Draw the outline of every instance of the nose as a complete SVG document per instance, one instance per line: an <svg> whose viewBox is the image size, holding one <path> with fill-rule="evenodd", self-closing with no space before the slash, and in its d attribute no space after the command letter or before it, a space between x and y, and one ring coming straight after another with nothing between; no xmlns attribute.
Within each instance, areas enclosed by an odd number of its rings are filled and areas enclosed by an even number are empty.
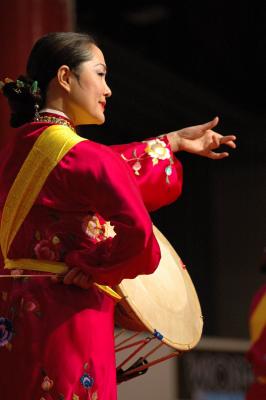
<svg viewBox="0 0 266 400"><path fill-rule="evenodd" d="M110 97L112 94L112 92L110 88L107 84L106 82L105 94L104 94L106 98Z"/></svg>

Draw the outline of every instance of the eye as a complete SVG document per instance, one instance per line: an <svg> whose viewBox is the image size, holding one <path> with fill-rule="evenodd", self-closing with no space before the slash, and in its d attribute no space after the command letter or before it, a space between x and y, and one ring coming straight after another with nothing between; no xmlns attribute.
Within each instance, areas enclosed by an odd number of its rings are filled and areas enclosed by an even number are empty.
<svg viewBox="0 0 266 400"><path fill-rule="evenodd" d="M102 77L105 77L106 75L106 73L104 72L98 72L97 74Z"/></svg>

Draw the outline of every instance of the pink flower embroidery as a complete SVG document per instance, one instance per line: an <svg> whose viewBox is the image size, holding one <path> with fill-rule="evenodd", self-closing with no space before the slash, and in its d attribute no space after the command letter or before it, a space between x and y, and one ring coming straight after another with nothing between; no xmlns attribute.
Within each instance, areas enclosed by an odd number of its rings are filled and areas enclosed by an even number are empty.
<svg viewBox="0 0 266 400"><path fill-rule="evenodd" d="M134 171L134 172L136 175L140 175L140 174L139 172L142 167L140 162L138 161L136 161L133 165L132 167Z"/></svg>
<svg viewBox="0 0 266 400"><path fill-rule="evenodd" d="M37 308L37 304L32 301L27 301L24 306L26 311L31 312L35 311Z"/></svg>
<svg viewBox="0 0 266 400"><path fill-rule="evenodd" d="M59 238L53 236L52 240L50 240L44 239L39 241L34 248L35 256L36 254L37 259L47 260L54 261L59 261L60 259L60 248L59 244L60 242Z"/></svg>
<svg viewBox="0 0 266 400"><path fill-rule="evenodd" d="M146 173L144 168L142 172L142 162L147 159L151 158L152 165L155 166L159 163L160 160L169 160L169 164L165 167L166 181L167 184L170 184L170 180L169 177L172 173L172 168L173 160L171 156L171 152L164 141L159 138L157 138L147 141L143 141L143 143L147 143L143 153L137 156L137 149L132 150L132 158L128 158L123 154L121 154L122 159L129 163L133 170L135 175L139 176L142 173Z"/></svg>
<svg viewBox="0 0 266 400"><path fill-rule="evenodd" d="M41 385L41 388L45 391L49 391L53 386L53 380L52 380L47 376L45 376Z"/></svg>

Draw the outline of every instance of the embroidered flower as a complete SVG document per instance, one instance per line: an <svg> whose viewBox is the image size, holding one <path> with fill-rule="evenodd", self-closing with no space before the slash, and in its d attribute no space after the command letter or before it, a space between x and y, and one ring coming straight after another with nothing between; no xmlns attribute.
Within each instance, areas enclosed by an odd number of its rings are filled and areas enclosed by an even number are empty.
<svg viewBox="0 0 266 400"><path fill-rule="evenodd" d="M79 400L79 396L74 393L72 397L72 400Z"/></svg>
<svg viewBox="0 0 266 400"><path fill-rule="evenodd" d="M134 171L135 175L140 175L139 172L142 167L140 162L138 161L136 161L133 165L132 167Z"/></svg>
<svg viewBox="0 0 266 400"><path fill-rule="evenodd" d="M166 143L161 140L157 138L158 139L151 140L147 142L147 147L145 148L145 152L151 157L154 159L158 160L162 160L169 159L170 157L170 152L166 145Z"/></svg>
<svg viewBox="0 0 266 400"><path fill-rule="evenodd" d="M58 237L54 236L51 240L44 239L38 242L34 248L35 256L36 254L37 259L40 259L54 261L59 261L60 259L60 241Z"/></svg>
<svg viewBox="0 0 266 400"><path fill-rule="evenodd" d="M86 217L85 217L82 224L83 231L91 238L97 240L95 241L99 241L101 240L100 237L103 236L104 232L104 229L99 219L96 215L90 215Z"/></svg>
<svg viewBox="0 0 266 400"><path fill-rule="evenodd" d="M13 327L12 323L9 319L2 317L0 317L0 346L4 346L8 344L11 340L13 335Z"/></svg>
<svg viewBox="0 0 266 400"><path fill-rule="evenodd" d="M89 374L85 373L84 373L80 379L80 381L83 387L87 389L89 389L93 386L94 382L94 380Z"/></svg>
<svg viewBox="0 0 266 400"><path fill-rule="evenodd" d="M169 176L171 176L172 172L172 168L171 164L169 165L165 168L166 180L167 184L168 184L170 183Z"/></svg>
<svg viewBox="0 0 266 400"><path fill-rule="evenodd" d="M104 229L104 235L106 239L108 238L112 238L116 236L116 233L114 229L114 226L111 225L110 221L108 221L103 225Z"/></svg>
<svg viewBox="0 0 266 400"><path fill-rule="evenodd" d="M48 391L52 388L54 383L53 384L53 380L52 380L47 376L45 376L41 385L41 387L44 391Z"/></svg>
<svg viewBox="0 0 266 400"><path fill-rule="evenodd" d="M53 245L56 245L60 243L60 240L56 235L52 237L52 241Z"/></svg>
<svg viewBox="0 0 266 400"><path fill-rule="evenodd" d="M32 312L36 310L37 308L37 304L32 301L27 301L24 305L25 310L29 312Z"/></svg>
<svg viewBox="0 0 266 400"><path fill-rule="evenodd" d="M89 237L97 242L105 240L110 237L113 238L116 234L114 230L114 228L110 223L110 221L102 222L98 216L94 215L88 215L83 219L82 228L83 230Z"/></svg>

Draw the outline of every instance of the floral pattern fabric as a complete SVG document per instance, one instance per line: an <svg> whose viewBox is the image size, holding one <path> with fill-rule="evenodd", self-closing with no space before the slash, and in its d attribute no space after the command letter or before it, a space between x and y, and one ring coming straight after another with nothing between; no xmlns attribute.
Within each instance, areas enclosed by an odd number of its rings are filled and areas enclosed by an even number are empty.
<svg viewBox="0 0 266 400"><path fill-rule="evenodd" d="M165 139L136 143L110 148L88 141L79 143L66 155L50 174L42 190L16 236L8 255L10 259L27 258L64 262L71 268L76 266L98 283L116 286L123 278L133 278L139 274L153 273L159 263L160 255L158 244L152 232L152 224L147 210L157 208L174 200L180 193L182 177L180 164L174 158ZM15 278L0 278L0 384L1 398L8 400L20 399L55 400L116 400L116 379L114 345L114 301L93 286L87 291L72 285L67 285L39 273L34 279L23 275L23 271L17 270ZM12 183L35 140L48 124L32 123L21 128L12 142L0 152L1 159L0 172L1 181L0 196L0 213ZM140 158L141 168L138 175L133 172L131 161L122 160L121 153L127 160L133 151ZM148 194L155 181L158 197L151 201ZM0 252L0 274L8 275L9 271L3 269L4 263ZM172 170L167 184L165 171L171 163ZM155 158L159 162L151 162Z"/></svg>
<svg viewBox="0 0 266 400"><path fill-rule="evenodd" d="M181 163L174 156L170 149L169 143L166 135L141 142L120 145L115 145L111 147L119 153L124 161L126 162L133 172L137 183L141 192L142 198L148 210L153 211L172 202L181 194L182 188L182 179L183 173ZM154 187L159 189L154 197Z"/></svg>

